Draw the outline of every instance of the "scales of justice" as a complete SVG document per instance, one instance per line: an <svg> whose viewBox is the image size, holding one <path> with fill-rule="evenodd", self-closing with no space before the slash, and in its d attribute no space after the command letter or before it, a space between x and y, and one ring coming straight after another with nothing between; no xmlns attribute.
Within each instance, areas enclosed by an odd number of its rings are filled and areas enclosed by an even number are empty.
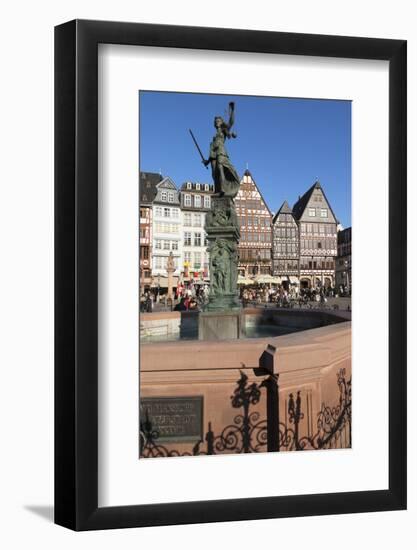
<svg viewBox="0 0 417 550"><path fill-rule="evenodd" d="M205 228L209 245L208 249L210 260L210 290L208 303L204 312L200 313L199 324L199 339L211 340L237 338L242 337L243 327L241 308L237 287L238 271L238 247L240 236L240 230L234 202L240 186L240 180L236 170L231 162L225 146L225 140L237 137L231 130L234 123L235 104L230 101L229 106L229 118L227 122L220 116L215 116L214 120L215 134L210 144L209 156L206 160L191 130L190 133L205 166L211 166L212 175L214 186L210 210L206 216Z"/></svg>

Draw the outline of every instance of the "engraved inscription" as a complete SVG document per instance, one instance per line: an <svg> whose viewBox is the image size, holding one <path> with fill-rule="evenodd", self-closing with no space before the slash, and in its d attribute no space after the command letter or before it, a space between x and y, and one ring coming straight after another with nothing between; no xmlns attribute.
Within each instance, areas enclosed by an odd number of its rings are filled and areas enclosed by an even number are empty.
<svg viewBox="0 0 417 550"><path fill-rule="evenodd" d="M152 424L152 429L158 433L158 441L194 441L202 439L203 407L203 396L192 396L190 397L163 397L141 398L140 405L141 422L146 416Z"/></svg>

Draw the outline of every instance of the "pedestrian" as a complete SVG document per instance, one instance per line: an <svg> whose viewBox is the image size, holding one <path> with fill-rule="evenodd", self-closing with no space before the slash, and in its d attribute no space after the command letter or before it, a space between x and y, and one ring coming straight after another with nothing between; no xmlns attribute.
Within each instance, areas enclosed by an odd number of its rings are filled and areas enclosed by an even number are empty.
<svg viewBox="0 0 417 550"><path fill-rule="evenodd" d="M181 298L178 304L174 307L174 311L186 311L187 309L187 308L185 304L185 297L181 297Z"/></svg>

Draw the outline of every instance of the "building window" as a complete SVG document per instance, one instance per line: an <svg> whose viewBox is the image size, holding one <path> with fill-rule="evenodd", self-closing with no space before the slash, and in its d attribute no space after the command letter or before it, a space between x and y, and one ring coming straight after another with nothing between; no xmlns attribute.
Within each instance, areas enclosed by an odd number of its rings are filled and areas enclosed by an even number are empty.
<svg viewBox="0 0 417 550"><path fill-rule="evenodd" d="M187 189L192 189L192 183L191 182L187 182Z"/></svg>
<svg viewBox="0 0 417 550"><path fill-rule="evenodd" d="M309 212L309 217L315 217L316 215L316 209L314 208L309 208L308 214Z"/></svg>
<svg viewBox="0 0 417 550"><path fill-rule="evenodd" d="M209 196L205 196L204 199L204 208L205 208L209 209L210 207L210 198Z"/></svg>
<svg viewBox="0 0 417 550"><path fill-rule="evenodd" d="M173 208L171 211L172 215L172 217L178 219L179 217L179 210L177 208Z"/></svg>
<svg viewBox="0 0 417 550"><path fill-rule="evenodd" d="M168 202L173 203L174 201L174 194L173 192L169 192L168 195Z"/></svg>
<svg viewBox="0 0 417 550"><path fill-rule="evenodd" d="M194 236L194 246L201 246L201 233L195 233Z"/></svg>
<svg viewBox="0 0 417 550"><path fill-rule="evenodd" d="M170 208L164 208L163 211L164 217L166 218L170 217Z"/></svg>
<svg viewBox="0 0 417 550"><path fill-rule="evenodd" d="M199 227L201 227L201 214L194 214L194 226Z"/></svg>
<svg viewBox="0 0 417 550"><path fill-rule="evenodd" d="M184 235L184 245L187 246L191 246L191 232L185 232Z"/></svg>
<svg viewBox="0 0 417 550"><path fill-rule="evenodd" d="M184 225L186 226L190 226L192 225L191 218L191 213L187 213L189 212L185 213L184 214Z"/></svg>
<svg viewBox="0 0 417 550"><path fill-rule="evenodd" d="M161 199L163 202L167 201L167 193L166 191L162 191L161 194Z"/></svg>
<svg viewBox="0 0 417 550"><path fill-rule="evenodd" d="M155 243L155 248L160 250L162 247L162 241L160 240L156 240Z"/></svg>
<svg viewBox="0 0 417 550"><path fill-rule="evenodd" d="M155 256L157 257L154 257L154 268L157 269L161 269L162 267L162 262L163 258L159 256Z"/></svg>
<svg viewBox="0 0 417 550"><path fill-rule="evenodd" d="M197 207L201 207L201 196L199 195L195 195L194 198L194 206Z"/></svg>
<svg viewBox="0 0 417 550"><path fill-rule="evenodd" d="M205 191L209 191L209 185L207 184L205 184Z"/></svg>
<svg viewBox="0 0 417 550"><path fill-rule="evenodd" d="M323 218L327 218L328 216L328 212L326 208L322 208L321 211L321 217Z"/></svg>
<svg viewBox="0 0 417 550"><path fill-rule="evenodd" d="M147 260L148 258L149 260L149 246L141 246L140 249L141 254L140 255L141 259Z"/></svg>
<svg viewBox="0 0 417 550"><path fill-rule="evenodd" d="M187 194L185 194L184 197L184 205L190 207L192 203L191 199L191 195Z"/></svg>
<svg viewBox="0 0 417 550"><path fill-rule="evenodd" d="M199 252L195 252L194 255L194 268L196 269L200 269L201 265L201 253Z"/></svg>
<svg viewBox="0 0 417 550"><path fill-rule="evenodd" d="M199 182L198 184L197 182L196 186L196 190L200 190L201 187Z"/></svg>
<svg viewBox="0 0 417 550"><path fill-rule="evenodd" d="M178 250L178 242L176 241L172 241L171 244L171 249L174 250Z"/></svg>
<svg viewBox="0 0 417 550"><path fill-rule="evenodd" d="M163 249L166 250L170 250L170 241L164 240L163 243Z"/></svg>
<svg viewBox="0 0 417 550"><path fill-rule="evenodd" d="M159 206L155 208L155 215L161 217L162 215L162 207L159 207Z"/></svg>
<svg viewBox="0 0 417 550"><path fill-rule="evenodd" d="M322 243L321 242L317 242L317 248L320 249L322 248Z"/></svg>
<svg viewBox="0 0 417 550"><path fill-rule="evenodd" d="M191 252L187 251L185 252L184 253L184 263L186 263L190 264L191 262Z"/></svg>

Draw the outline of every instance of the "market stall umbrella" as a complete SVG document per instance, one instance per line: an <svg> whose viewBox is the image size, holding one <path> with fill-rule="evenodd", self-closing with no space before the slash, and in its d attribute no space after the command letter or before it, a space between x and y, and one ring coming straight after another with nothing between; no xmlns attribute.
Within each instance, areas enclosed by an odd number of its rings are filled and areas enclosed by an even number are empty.
<svg viewBox="0 0 417 550"><path fill-rule="evenodd" d="M274 277L268 274L260 274L262 275L257 275L255 278L255 282L259 284L273 284L274 282Z"/></svg>
<svg viewBox="0 0 417 550"><path fill-rule="evenodd" d="M237 284L240 285L249 285L253 284L253 282L250 278L244 277L239 275L238 277Z"/></svg>

